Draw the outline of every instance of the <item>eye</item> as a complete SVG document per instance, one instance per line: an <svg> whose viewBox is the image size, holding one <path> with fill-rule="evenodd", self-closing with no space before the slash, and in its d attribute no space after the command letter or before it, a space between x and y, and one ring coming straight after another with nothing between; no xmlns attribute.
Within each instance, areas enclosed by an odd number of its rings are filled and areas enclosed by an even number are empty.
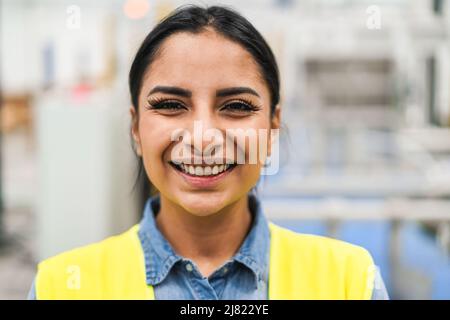
<svg viewBox="0 0 450 320"><path fill-rule="evenodd" d="M235 114L249 114L256 111L260 110L261 108L255 105L250 102L243 100L235 100L237 101L233 101L226 104L225 105L222 109Z"/></svg>
<svg viewBox="0 0 450 320"><path fill-rule="evenodd" d="M176 100L166 100L157 98L153 98L148 100L148 104L147 108L150 109L157 110L161 111L165 113L176 113L183 110L187 110L187 108L180 102Z"/></svg>

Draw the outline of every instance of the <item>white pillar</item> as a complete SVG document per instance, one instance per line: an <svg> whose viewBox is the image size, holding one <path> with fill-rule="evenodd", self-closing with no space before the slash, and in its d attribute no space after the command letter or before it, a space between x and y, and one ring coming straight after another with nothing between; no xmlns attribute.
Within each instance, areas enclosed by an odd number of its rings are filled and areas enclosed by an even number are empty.
<svg viewBox="0 0 450 320"><path fill-rule="evenodd" d="M38 231L37 256L39 260L72 248L97 241L126 229L138 220L136 196L131 192L134 175L134 162L128 132L129 122L128 109L125 104L121 105L112 98L101 98L94 102L75 106L62 99L53 97L43 99L37 103L36 114L38 163L37 220Z"/></svg>

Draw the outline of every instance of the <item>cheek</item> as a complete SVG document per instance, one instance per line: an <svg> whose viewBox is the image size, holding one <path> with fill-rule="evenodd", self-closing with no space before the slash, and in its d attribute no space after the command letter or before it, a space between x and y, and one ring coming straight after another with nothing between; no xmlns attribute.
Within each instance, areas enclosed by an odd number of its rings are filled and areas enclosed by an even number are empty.
<svg viewBox="0 0 450 320"><path fill-rule="evenodd" d="M159 117L145 116L140 118L139 127L143 160L147 167L153 172L152 168L160 168L163 163L164 155L171 143L171 133L176 127L168 121L163 121L156 119Z"/></svg>
<svg viewBox="0 0 450 320"><path fill-rule="evenodd" d="M250 130L254 135L253 137L249 135L245 136L245 145L242 145L244 139L241 139L239 145L241 150L245 150L246 163L252 164L254 168L256 166L260 169L267 156L267 153L270 147L270 122L264 117L258 117L260 118L249 120L249 123L242 123L240 127L245 130ZM237 125L234 129L237 129Z"/></svg>
<svg viewBox="0 0 450 320"><path fill-rule="evenodd" d="M235 126L246 129L251 129L256 134L256 138L245 137L245 164L240 167L240 171L239 178L242 179L242 187L249 188L255 185L258 181L260 177L262 168L265 161L270 143L270 121L266 116L263 116L249 120L247 123L241 123L241 126Z"/></svg>
<svg viewBox="0 0 450 320"><path fill-rule="evenodd" d="M258 164L244 164L246 165L241 165L237 167L238 169L236 177L237 179L235 183L233 184L236 192L241 192L249 190L257 184L260 178L261 174L261 166Z"/></svg>

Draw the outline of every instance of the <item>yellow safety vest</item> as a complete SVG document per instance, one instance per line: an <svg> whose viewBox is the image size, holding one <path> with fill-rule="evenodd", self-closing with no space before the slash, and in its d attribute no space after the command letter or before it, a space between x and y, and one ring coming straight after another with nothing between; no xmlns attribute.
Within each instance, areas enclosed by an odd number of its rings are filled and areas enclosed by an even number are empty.
<svg viewBox="0 0 450 320"><path fill-rule="evenodd" d="M268 299L370 299L372 294L375 270L371 255L364 248L341 241L319 236L299 234L269 222L271 237L268 294ZM99 242L65 252L40 262L36 279L36 299L154 299L154 289L146 283L144 255L138 235L139 225L135 225L127 231Z"/></svg>

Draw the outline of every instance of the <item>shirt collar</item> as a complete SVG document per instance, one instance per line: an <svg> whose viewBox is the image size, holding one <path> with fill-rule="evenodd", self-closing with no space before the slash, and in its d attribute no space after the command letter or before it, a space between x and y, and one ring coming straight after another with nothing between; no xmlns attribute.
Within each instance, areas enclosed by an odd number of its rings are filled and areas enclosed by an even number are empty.
<svg viewBox="0 0 450 320"><path fill-rule="evenodd" d="M183 258L174 252L174 250L156 226L155 217L159 210L160 206L160 198L158 194L146 200L143 217L140 223L139 237L144 251L146 272L146 280L148 285L157 285L165 279L174 265ZM268 278L268 269L269 239L270 235L268 223L263 213L260 202L254 194L248 193L249 208L253 216L252 225L250 230L238 251L231 259L238 262L249 268L254 273L256 281L261 281Z"/></svg>

